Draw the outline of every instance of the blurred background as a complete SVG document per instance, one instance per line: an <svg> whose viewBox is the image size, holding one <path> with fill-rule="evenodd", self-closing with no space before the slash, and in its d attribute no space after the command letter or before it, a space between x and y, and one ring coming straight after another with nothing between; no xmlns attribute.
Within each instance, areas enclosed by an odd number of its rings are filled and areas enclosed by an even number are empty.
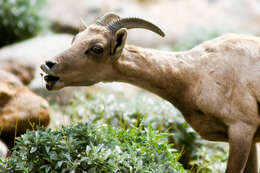
<svg viewBox="0 0 260 173"><path fill-rule="evenodd" d="M168 103L155 96L128 84L118 83L98 84L92 87L66 88L56 92L47 92L39 67L44 61L69 48L73 35L77 34L81 17L89 24L94 23L96 18L107 12L113 11L122 17L140 17L148 20L160 26L167 36L163 39L151 32L137 29L129 31L128 44L159 49L167 51L181 51L189 49L206 40L212 39L225 33L240 33L260 36L260 0L127 0L37 0L0 0L0 117L9 116L8 121L2 129L7 129L8 134L13 132L13 118L21 118L21 111L29 119L33 117L44 116L45 126L55 128L73 121L87 121L91 119L97 121L103 121L118 127L123 118L127 125L137 121L138 117L136 113L140 113L141 117L145 118L145 123L152 123L154 128L164 131L174 133L174 137L168 138L173 147L184 153L180 160L186 169L194 169L206 172L224 172L228 149L227 144L215 143L202 140L183 119L181 113ZM26 88L30 94L22 96L20 102L26 100L27 106L19 107L18 114L12 104L20 104L16 94L22 91L15 86ZM35 105L35 97L41 96L39 105ZM13 145L5 141L2 134L2 140L9 146ZM16 102L8 104L13 98ZM38 112L40 106L45 108ZM2 125L3 117L0 121L0 126ZM6 113L12 110L12 114ZM9 124L10 128L6 128Z"/></svg>

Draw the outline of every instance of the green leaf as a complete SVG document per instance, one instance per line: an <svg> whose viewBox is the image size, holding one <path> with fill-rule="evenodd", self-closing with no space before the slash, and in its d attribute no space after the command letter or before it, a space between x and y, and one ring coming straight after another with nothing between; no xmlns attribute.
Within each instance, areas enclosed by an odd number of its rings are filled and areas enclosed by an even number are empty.
<svg viewBox="0 0 260 173"><path fill-rule="evenodd" d="M30 153L34 153L37 149L37 147L33 147L30 149Z"/></svg>
<svg viewBox="0 0 260 173"><path fill-rule="evenodd" d="M55 169L60 168L61 168L61 167L64 162L65 161L58 161L55 167Z"/></svg>
<svg viewBox="0 0 260 173"><path fill-rule="evenodd" d="M50 150L50 146L45 146L45 150L47 154Z"/></svg>

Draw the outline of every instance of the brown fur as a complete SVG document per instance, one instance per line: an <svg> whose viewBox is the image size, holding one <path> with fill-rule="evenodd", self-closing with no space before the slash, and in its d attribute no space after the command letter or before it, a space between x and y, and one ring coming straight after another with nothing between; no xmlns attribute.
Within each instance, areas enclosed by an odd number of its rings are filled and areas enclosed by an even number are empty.
<svg viewBox="0 0 260 173"><path fill-rule="evenodd" d="M81 85L86 86L103 81L118 81L131 83L155 93L175 105L182 113L185 119L203 138L214 141L225 141L230 143L230 153L227 166L226 173L257 173L257 160L255 143L260 140L260 132L259 128L260 122L259 106L260 100L260 39L256 37L232 34L225 35L206 42L188 51L174 53L142 48L134 46L124 45L116 51L115 55L109 53L110 48L113 46L116 39L102 26L91 25L77 36L71 48L57 56L52 61L56 63L55 66L45 72L53 74L61 78L53 87L53 89L59 89L65 86L77 86ZM98 42L104 46L104 53L100 55L89 54L85 55L84 53L92 45ZM120 30L124 35L123 42L126 38L127 34L126 30Z"/></svg>

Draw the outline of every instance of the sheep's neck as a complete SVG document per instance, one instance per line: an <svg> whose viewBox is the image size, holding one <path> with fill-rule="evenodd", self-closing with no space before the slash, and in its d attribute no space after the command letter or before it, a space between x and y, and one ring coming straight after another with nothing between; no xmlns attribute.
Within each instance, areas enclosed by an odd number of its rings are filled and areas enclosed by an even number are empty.
<svg viewBox="0 0 260 173"><path fill-rule="evenodd" d="M186 76L187 78L189 75L188 64L185 59L185 52L172 53L170 52L151 50L153 49L146 49L133 46L126 46L121 56L118 60L114 65L117 72L117 81L125 82L130 83L148 90L160 96L169 101L174 103L179 97L181 97L188 85Z"/></svg>

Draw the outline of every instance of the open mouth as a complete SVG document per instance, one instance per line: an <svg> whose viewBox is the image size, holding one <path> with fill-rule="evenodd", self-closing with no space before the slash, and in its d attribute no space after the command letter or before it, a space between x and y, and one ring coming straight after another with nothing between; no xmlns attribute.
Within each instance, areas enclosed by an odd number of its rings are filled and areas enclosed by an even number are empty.
<svg viewBox="0 0 260 173"><path fill-rule="evenodd" d="M51 90L55 84L60 78L56 76L49 75L45 75L47 76L44 76L44 80L46 81L46 89Z"/></svg>
<svg viewBox="0 0 260 173"><path fill-rule="evenodd" d="M43 63L40 67L47 75L44 76L44 80L46 81L46 89L50 90L53 89L53 88L56 83L56 82L60 80L60 77L56 76L55 75L51 69L50 71L50 68L44 64Z"/></svg>

